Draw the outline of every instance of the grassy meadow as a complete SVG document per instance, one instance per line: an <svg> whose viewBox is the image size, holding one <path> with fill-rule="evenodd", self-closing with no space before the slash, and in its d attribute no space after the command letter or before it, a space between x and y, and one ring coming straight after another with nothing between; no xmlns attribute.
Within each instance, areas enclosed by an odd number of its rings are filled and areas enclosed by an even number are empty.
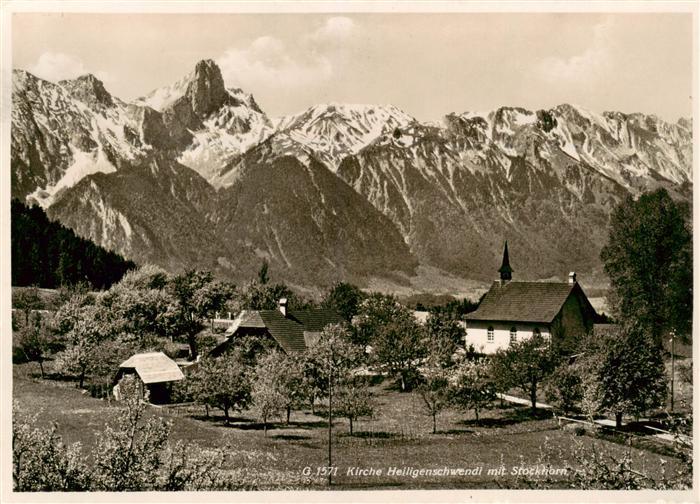
<svg viewBox="0 0 700 504"><path fill-rule="evenodd" d="M476 423L472 413L448 409L439 414L437 421L438 434L432 434L432 418L426 414L418 393L400 393L389 380L378 379L372 390L378 403L375 418L355 421L353 437L349 435L349 425L347 419L335 418L333 424L333 466L338 467L333 479L333 489L431 488L504 488L528 486L522 477L509 474L514 466L529 468L542 462L543 453L548 453L547 461L554 469L577 465L572 455L577 445L593 447L616 458L629 450L636 467L651 474L658 473L664 447L650 442L645 450L587 435L577 436L567 429L562 429L548 411L532 418L527 407L495 404L480 415L480 421ZM204 406L186 405L175 407L149 407L150 414L163 416L172 422L171 442L179 440L206 448L224 448L226 472L245 489L327 489L327 480L319 469L327 465L327 411L323 405L318 406L315 414L308 409L293 411L289 426L282 421L272 425L265 435L261 424L247 411L238 413L228 427L220 411L210 409L208 418ZM74 382L39 379L37 363L13 365L13 395L23 413L37 414L37 423L45 427L55 423L65 443L80 442L85 454L97 443L97 434L113 419L117 403L93 398L77 389ZM423 469L464 468L476 474L450 475L387 475L389 467ZM567 487L561 476L554 476L547 486ZM663 455L668 470L678 463L673 457ZM374 470L375 474L353 474L352 468ZM498 470L502 466L506 467L504 475L487 474L489 469Z"/></svg>

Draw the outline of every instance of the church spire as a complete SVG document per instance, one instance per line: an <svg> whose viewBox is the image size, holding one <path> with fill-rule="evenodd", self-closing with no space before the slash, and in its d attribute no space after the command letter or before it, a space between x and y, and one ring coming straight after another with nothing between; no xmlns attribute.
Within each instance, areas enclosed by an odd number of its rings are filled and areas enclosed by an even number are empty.
<svg viewBox="0 0 700 504"><path fill-rule="evenodd" d="M507 240L506 240L504 249L503 256L502 264L499 270L501 282L502 281L506 282L512 280L512 274L513 270L509 263L509 258Z"/></svg>

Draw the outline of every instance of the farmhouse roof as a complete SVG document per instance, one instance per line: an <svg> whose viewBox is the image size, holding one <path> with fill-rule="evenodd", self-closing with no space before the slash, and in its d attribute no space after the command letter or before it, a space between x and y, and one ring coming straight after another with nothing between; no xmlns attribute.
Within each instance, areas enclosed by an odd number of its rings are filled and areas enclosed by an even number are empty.
<svg viewBox="0 0 700 504"><path fill-rule="evenodd" d="M226 334L230 335L235 333L239 327L248 328L265 328L265 324L260 316L259 311L251 310L242 310L240 314L236 318L231 326L226 330Z"/></svg>
<svg viewBox="0 0 700 504"><path fill-rule="evenodd" d="M502 284L496 280L484 297L476 311L466 315L467 320L486 321L507 321L518 322L551 323L558 314L569 295L577 289L585 299L585 295L577 283L541 282L510 282Z"/></svg>
<svg viewBox="0 0 700 504"><path fill-rule="evenodd" d="M148 353L135 354L120 365L120 368L127 369L134 369L142 381L146 384L164 382L177 381L183 379L184 375L177 364L162 352L152 352Z"/></svg>
<svg viewBox="0 0 700 504"><path fill-rule="evenodd" d="M342 322L342 318L334 311L325 309L297 310L289 310L285 316L280 311L276 310L263 310L258 313L270 334L286 352L298 352L304 350L317 339L324 327L329 324Z"/></svg>

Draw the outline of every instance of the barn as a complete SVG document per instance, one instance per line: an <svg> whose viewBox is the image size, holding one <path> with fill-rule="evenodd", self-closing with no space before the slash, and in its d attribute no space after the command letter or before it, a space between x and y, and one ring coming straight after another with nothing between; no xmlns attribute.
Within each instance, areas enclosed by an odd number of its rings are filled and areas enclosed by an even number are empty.
<svg viewBox="0 0 700 504"><path fill-rule="evenodd" d="M466 315L467 331L465 338L467 346L471 344L478 351L485 354L491 354L516 342L539 334L548 339L563 353L572 353L581 337L592 331L597 315L580 285L574 272L569 273L568 282L538 282L512 281L513 270L509 264L508 248L506 243L500 272L500 278L494 282L475 311Z"/></svg>

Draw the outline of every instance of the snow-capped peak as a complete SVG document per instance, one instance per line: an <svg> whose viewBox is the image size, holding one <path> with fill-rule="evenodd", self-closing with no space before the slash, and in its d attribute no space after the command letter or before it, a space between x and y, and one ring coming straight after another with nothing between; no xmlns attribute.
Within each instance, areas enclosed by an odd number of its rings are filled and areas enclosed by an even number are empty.
<svg viewBox="0 0 700 504"><path fill-rule="evenodd" d="M134 103L143 106L147 106L161 112L185 94L187 87L192 80L194 75L194 70L178 80L174 83L170 85L155 89L146 95L135 100Z"/></svg>
<svg viewBox="0 0 700 504"><path fill-rule="evenodd" d="M369 144L383 134L396 128L406 126L416 120L393 105L350 104L328 103L314 106L298 114L281 118L276 125L277 131L285 133L295 141L312 149L329 165L332 170L336 170L340 162L345 156L355 153Z"/></svg>

